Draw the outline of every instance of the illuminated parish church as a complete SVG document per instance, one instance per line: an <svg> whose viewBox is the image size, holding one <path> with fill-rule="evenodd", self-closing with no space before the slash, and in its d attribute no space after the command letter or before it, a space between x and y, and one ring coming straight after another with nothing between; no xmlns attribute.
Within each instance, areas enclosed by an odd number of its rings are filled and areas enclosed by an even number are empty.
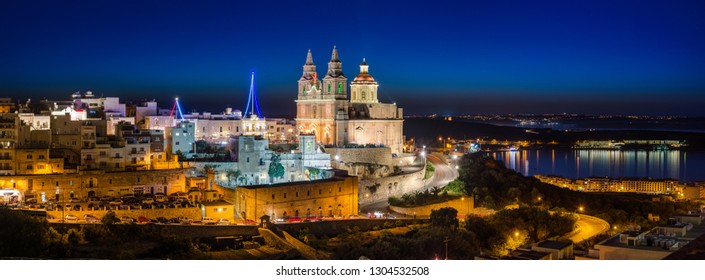
<svg viewBox="0 0 705 280"><path fill-rule="evenodd" d="M403 138L403 116L402 109L393 104L379 103L377 96L378 83L369 73L369 67L364 58L360 67L360 72L353 80L350 85L350 97L348 101L348 92L347 79L342 70L342 63L339 58L337 50L334 46L331 58L328 64L328 70L322 81L318 77L311 52L308 52L302 75L298 83L298 91L296 124L300 133L315 133L316 141L324 145L331 145L342 146L350 144L366 145L371 144L379 146L389 147L394 154L401 154Z"/></svg>

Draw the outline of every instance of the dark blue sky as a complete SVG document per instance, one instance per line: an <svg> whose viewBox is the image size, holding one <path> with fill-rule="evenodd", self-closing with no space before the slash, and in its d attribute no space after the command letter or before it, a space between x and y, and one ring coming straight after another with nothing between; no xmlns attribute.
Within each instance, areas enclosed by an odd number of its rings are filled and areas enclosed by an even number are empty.
<svg viewBox="0 0 705 280"><path fill-rule="evenodd" d="M324 75L333 45L338 45L345 75L352 81L364 56L368 60L371 74L380 82L379 95L381 101L398 103L408 113L555 113L560 112L704 115L705 99L705 1L485 1L423 1L418 2L376 1L187 1L4 1L0 13L0 94L21 99L45 97L52 99L66 99L74 91L91 90L95 93L127 99L150 98L169 102L177 94L183 100L185 109L220 111L226 103L244 110L250 71L255 69L261 105L265 115L294 114L297 81L300 76L307 49L312 50L320 77Z"/></svg>

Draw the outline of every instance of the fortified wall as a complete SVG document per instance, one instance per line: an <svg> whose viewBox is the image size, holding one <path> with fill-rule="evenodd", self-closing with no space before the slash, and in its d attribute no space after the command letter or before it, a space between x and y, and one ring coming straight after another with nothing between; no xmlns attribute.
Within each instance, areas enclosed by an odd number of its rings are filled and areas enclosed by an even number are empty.
<svg viewBox="0 0 705 280"><path fill-rule="evenodd" d="M424 182L425 169L423 168L418 169L420 170L409 173L381 178L367 179L359 181L359 204L364 205L383 201L387 201L390 196L400 197L404 194L413 192L419 190L424 187L425 180Z"/></svg>

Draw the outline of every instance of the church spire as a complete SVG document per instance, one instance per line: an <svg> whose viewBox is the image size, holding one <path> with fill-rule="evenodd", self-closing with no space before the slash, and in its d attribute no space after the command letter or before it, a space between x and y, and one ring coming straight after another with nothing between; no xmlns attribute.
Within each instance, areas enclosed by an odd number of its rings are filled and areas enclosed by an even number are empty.
<svg viewBox="0 0 705 280"><path fill-rule="evenodd" d="M311 51L309 48L306 60L306 65L314 65Z"/></svg>
<svg viewBox="0 0 705 280"><path fill-rule="evenodd" d="M303 71L301 79L306 80L316 79L314 78L318 75L316 75L316 66L313 61L311 50L309 48L307 55L305 64L303 66Z"/></svg>
<svg viewBox="0 0 705 280"><path fill-rule="evenodd" d="M335 44L332 52L331 61L332 62L340 62L338 55L338 52L336 47Z"/></svg>
<svg viewBox="0 0 705 280"><path fill-rule="evenodd" d="M344 76L342 69L342 63L339 58L337 49L335 45L332 52L331 59L328 64L328 71L326 75L327 77L331 77L335 78L337 77Z"/></svg>

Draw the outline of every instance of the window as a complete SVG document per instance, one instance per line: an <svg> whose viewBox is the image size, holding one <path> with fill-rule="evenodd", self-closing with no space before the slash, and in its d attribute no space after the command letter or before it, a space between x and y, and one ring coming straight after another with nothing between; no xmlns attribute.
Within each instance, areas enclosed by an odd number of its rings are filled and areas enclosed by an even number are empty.
<svg viewBox="0 0 705 280"><path fill-rule="evenodd" d="M339 186L338 192L342 192L342 187Z"/></svg>
<svg viewBox="0 0 705 280"><path fill-rule="evenodd" d="M338 85L338 93L342 93L343 89L342 83L339 82Z"/></svg>
<svg viewBox="0 0 705 280"><path fill-rule="evenodd" d="M27 157L27 159L32 159L32 155L30 154L28 154Z"/></svg>
<svg viewBox="0 0 705 280"><path fill-rule="evenodd" d="M181 143L177 141L176 143L175 141L175 145L179 145Z"/></svg>
<svg viewBox="0 0 705 280"><path fill-rule="evenodd" d="M57 180L55 183L55 186L59 186L59 182Z"/></svg>
<svg viewBox="0 0 705 280"><path fill-rule="evenodd" d="M272 200L276 199L275 198L275 194L272 194Z"/></svg>
<svg viewBox="0 0 705 280"><path fill-rule="evenodd" d="M30 170L33 169L33 166L30 164L26 166L26 169Z"/></svg>
<svg viewBox="0 0 705 280"><path fill-rule="evenodd" d="M40 155L39 154L38 159L45 159L45 156L44 155Z"/></svg>
<svg viewBox="0 0 705 280"><path fill-rule="evenodd" d="M323 194L322 193L322 189L319 189L319 195Z"/></svg>
<svg viewBox="0 0 705 280"><path fill-rule="evenodd" d="M364 99L362 100L366 99L366 94L363 90L361 97L361 99Z"/></svg>
<svg viewBox="0 0 705 280"><path fill-rule="evenodd" d="M286 196L287 196L285 192L283 195L284 200L285 198L286 200Z"/></svg>
<svg viewBox="0 0 705 280"><path fill-rule="evenodd" d="M45 169L45 165L41 164L39 164L38 167L38 169L42 170Z"/></svg>
<svg viewBox="0 0 705 280"><path fill-rule="evenodd" d="M310 190L307 191L307 196L310 196Z"/></svg>
<svg viewBox="0 0 705 280"><path fill-rule="evenodd" d="M331 91L331 85L332 84L328 83L327 88L328 93L332 92Z"/></svg>
<svg viewBox="0 0 705 280"><path fill-rule="evenodd" d="M297 191L295 194L296 197L299 197L299 193Z"/></svg>

